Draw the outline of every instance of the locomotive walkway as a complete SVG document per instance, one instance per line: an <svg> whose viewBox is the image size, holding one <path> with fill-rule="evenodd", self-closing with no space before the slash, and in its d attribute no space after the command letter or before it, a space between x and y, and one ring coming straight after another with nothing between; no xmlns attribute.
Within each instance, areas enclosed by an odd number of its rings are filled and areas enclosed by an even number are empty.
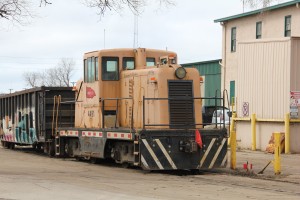
<svg viewBox="0 0 300 200"><path fill-rule="evenodd" d="M228 162L229 160L228 166L225 171L232 174L248 176L254 178L267 179L285 182L300 184L300 154L281 154L281 175L274 175L274 166L272 162L267 166L268 162L274 160L274 154L272 154L260 151L238 150L236 155L237 159L236 160L237 166L236 164L237 170L230 170L230 156ZM244 169L244 165L246 165L248 161L248 169ZM266 167L263 173L258 174ZM230 150L228 151L229 155L230 155ZM251 168L252 163L252 170Z"/></svg>

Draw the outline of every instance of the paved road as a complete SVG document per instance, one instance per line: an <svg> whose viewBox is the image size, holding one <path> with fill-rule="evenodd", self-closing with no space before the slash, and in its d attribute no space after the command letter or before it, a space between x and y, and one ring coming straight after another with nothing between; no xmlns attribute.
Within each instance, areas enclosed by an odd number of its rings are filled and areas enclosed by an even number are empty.
<svg viewBox="0 0 300 200"><path fill-rule="evenodd" d="M194 199L257 199L300 199L300 195L299 184L279 181L255 179L247 177L229 174L224 171L220 172L205 172L201 174L194 175L187 173L173 174L175 173L151 173L136 169L126 169L110 164L92 164L85 162L80 162L70 159L52 159L45 156L32 153L22 150L11 150L0 148L0 200L12 200L57 199L125 199Z"/></svg>

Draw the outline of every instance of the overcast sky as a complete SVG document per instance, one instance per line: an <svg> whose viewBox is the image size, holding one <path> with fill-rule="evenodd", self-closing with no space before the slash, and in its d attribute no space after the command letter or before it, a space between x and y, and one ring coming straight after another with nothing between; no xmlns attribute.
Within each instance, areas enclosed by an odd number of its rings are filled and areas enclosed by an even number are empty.
<svg viewBox="0 0 300 200"><path fill-rule="evenodd" d="M39 8L37 4L35 11L37 16L31 20L31 24L24 26L12 26L7 24L4 19L0 19L0 92L8 93L10 88L14 91L21 90L28 87L23 78L23 73L30 71L38 71L42 72L46 69L57 65L61 58L73 58L76 62L75 72L71 81L75 81L82 77L82 61L83 53L88 51L99 50L105 48L132 48L134 37L134 18L132 13L128 9L119 14L112 12L108 12L105 16L100 19L96 10L85 7L80 0L50 0L54 4ZM220 23L214 23L215 19L221 18L237 14L242 13L243 9L241 0L231 0L227 1L215 0L174 0L176 5L168 8L164 7L160 8L153 0L149 0L150 3L139 18L139 28L138 35L139 47L159 49L166 49L174 51L178 53L179 63L186 63L212 60L221 58L221 45L222 29Z"/></svg>

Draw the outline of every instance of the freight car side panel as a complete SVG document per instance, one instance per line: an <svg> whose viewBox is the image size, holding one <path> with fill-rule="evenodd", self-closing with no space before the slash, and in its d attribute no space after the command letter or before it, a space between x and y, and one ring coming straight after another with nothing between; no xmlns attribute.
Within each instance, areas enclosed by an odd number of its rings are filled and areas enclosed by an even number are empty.
<svg viewBox="0 0 300 200"><path fill-rule="evenodd" d="M2 135L2 140L10 142L18 143L23 144L32 144L38 140L36 126L36 122L35 124L36 119L35 115L36 111L35 106L36 97L36 93L32 92L30 93L26 93L18 95L12 95L0 99L0 105L1 122L0 135Z"/></svg>
<svg viewBox="0 0 300 200"><path fill-rule="evenodd" d="M53 139L54 130L58 125L62 127L74 125L74 93L71 88L59 87L42 87L40 88L35 88L1 96L0 97L0 137L2 141L23 145L31 145L37 143L43 143L48 140ZM55 96L60 96L59 110L54 110ZM56 113L57 124L53 122L53 115Z"/></svg>

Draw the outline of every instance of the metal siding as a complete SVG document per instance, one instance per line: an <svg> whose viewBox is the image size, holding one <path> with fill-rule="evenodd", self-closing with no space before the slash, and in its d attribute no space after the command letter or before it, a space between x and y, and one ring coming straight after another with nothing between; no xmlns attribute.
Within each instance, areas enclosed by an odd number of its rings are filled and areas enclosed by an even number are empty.
<svg viewBox="0 0 300 200"><path fill-rule="evenodd" d="M291 60L291 78L290 83L291 87L290 90L293 91L300 91L300 67L299 69L300 63L300 38L293 38L292 41L292 48L291 53L292 51Z"/></svg>
<svg viewBox="0 0 300 200"><path fill-rule="evenodd" d="M290 56L290 44L289 40L280 40L276 41L243 42L239 44L238 72L237 87L237 113L239 117L243 117L242 106L243 108L243 102L249 102L249 115L255 113L258 118L275 119L282 119L285 113L289 111L289 86Z"/></svg>
<svg viewBox="0 0 300 200"><path fill-rule="evenodd" d="M221 67L219 63L222 60L213 60L215 61L200 62L194 63L182 64L183 67L190 68L196 68L199 72L201 76L205 76L205 92L204 97L214 97L216 93L216 89L217 90L221 91ZM205 99L204 104L205 105L215 105L215 102L210 101Z"/></svg>
<svg viewBox="0 0 300 200"><path fill-rule="evenodd" d="M299 70L300 62L300 38L292 38L291 49L291 59L290 86L290 90L293 91L300 91L300 68ZM300 138L299 136L300 124L297 123L290 127L290 149L292 153L295 152L299 153L300 151Z"/></svg>
<svg viewBox="0 0 300 200"><path fill-rule="evenodd" d="M214 75L206 75L205 78L205 96L203 97L215 97L217 90L217 96L220 96L221 86L221 74L216 74ZM205 103L205 105L215 105L215 100L204 99ZM219 102L218 105L221 105Z"/></svg>

